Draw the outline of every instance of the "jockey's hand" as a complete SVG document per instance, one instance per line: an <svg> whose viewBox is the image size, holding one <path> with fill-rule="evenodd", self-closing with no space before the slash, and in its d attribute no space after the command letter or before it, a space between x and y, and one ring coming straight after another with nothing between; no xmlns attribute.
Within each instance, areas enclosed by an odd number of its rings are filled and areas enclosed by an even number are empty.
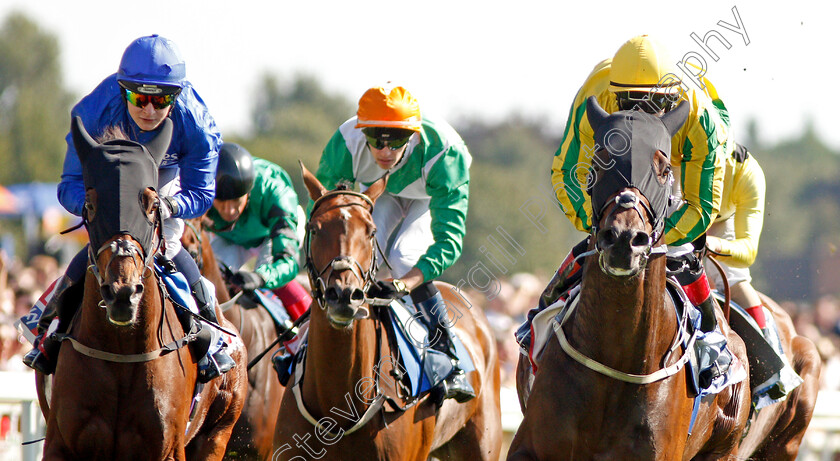
<svg viewBox="0 0 840 461"><path fill-rule="evenodd" d="M711 252L715 254L719 254L722 250L722 244L719 238L717 237L707 235L705 244L707 249Z"/></svg>
<svg viewBox="0 0 840 461"><path fill-rule="evenodd" d="M368 297L387 299L393 299L400 298L408 294L405 284L398 280L396 282L392 279L389 280L377 281L370 286L368 290Z"/></svg>
<svg viewBox="0 0 840 461"><path fill-rule="evenodd" d="M235 273L231 278L231 284L244 291L252 291L262 287L265 282L261 276L254 272L242 270Z"/></svg>
<svg viewBox="0 0 840 461"><path fill-rule="evenodd" d="M177 201L173 197L169 196L161 196L159 202L159 207L161 218L161 220L165 220L178 213L179 211L179 207Z"/></svg>

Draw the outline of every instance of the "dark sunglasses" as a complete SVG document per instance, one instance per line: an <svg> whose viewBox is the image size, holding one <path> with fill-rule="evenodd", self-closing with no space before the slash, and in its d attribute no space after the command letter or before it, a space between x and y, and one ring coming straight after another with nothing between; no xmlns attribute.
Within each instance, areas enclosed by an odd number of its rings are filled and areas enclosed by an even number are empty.
<svg viewBox="0 0 840 461"><path fill-rule="evenodd" d="M655 114L662 111L667 112L673 108L679 100L679 95L674 95L659 93L633 92L623 92L616 95L617 99L619 110L629 110L638 109L650 114Z"/></svg>
<svg viewBox="0 0 840 461"><path fill-rule="evenodd" d="M407 144L410 139L410 136L403 138L388 140L384 140L380 138L365 135L368 144L373 147L377 149L382 149L387 146L391 151L395 151L401 148Z"/></svg>
<svg viewBox="0 0 840 461"><path fill-rule="evenodd" d="M155 109L159 110L171 106L177 100L178 93L162 95L148 95L134 92L126 88L123 88L125 98L128 102L137 107L142 108L151 103Z"/></svg>

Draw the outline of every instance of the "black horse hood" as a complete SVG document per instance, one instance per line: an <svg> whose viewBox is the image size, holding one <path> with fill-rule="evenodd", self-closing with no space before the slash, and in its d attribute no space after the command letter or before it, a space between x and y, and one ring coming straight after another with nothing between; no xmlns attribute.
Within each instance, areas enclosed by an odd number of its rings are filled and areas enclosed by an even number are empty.
<svg viewBox="0 0 840 461"><path fill-rule="evenodd" d="M146 145L128 140L114 140L98 143L86 131L80 117L74 117L71 124L71 131L75 147L82 167L85 190L95 189L97 201L93 215L88 217L88 230L92 251L97 251L109 238L126 233L139 242L148 258L155 238L155 225L147 217L142 206L142 194L147 188L158 189L158 168L171 140L172 122L167 118L155 139Z"/></svg>
<svg viewBox="0 0 840 461"><path fill-rule="evenodd" d="M595 149L588 187L592 202L593 217L597 222L604 207L615 192L628 187L637 188L649 202L654 221L658 223L664 219L669 197L672 189L672 181L668 180L663 185L658 178L654 162L654 152L661 151L670 163L671 138L684 124L688 115L689 106L684 101L675 109L659 117L636 110L624 111L608 114L599 106L594 96L587 100L587 115L594 132ZM600 156L596 154L604 148L609 156Z"/></svg>

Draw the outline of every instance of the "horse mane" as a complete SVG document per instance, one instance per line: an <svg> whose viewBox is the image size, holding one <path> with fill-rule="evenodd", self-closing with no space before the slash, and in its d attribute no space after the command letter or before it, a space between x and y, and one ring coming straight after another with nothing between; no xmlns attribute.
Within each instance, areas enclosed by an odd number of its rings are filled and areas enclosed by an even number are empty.
<svg viewBox="0 0 840 461"><path fill-rule="evenodd" d="M104 143L108 141L119 140L129 140L129 138L125 131L121 127L117 125L113 125L105 128L102 134L96 137L96 141L100 143Z"/></svg>

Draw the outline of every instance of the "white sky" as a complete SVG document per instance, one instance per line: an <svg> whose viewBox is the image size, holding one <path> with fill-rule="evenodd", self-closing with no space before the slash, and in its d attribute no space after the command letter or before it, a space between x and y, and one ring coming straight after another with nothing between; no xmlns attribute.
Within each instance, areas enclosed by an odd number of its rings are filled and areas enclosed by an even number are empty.
<svg viewBox="0 0 840 461"><path fill-rule="evenodd" d="M23 11L46 31L59 37L66 85L79 96L86 94L105 76L115 71L125 47L138 36L158 33L177 42L187 62L187 74L209 106L224 133L246 131L257 80L266 70L288 80L300 70L317 76L328 91L343 94L355 102L368 87L390 80L403 83L420 100L421 108L453 119L464 114L496 120L511 113L547 118L559 133L574 95L593 65L612 54L624 41L642 32L655 35L667 44L676 62L689 52L699 52L706 58L708 75L729 108L736 131L742 130L748 118L757 118L764 139L773 142L798 135L808 119L812 120L823 140L840 149L840 130L836 130L835 87L840 71L836 15L813 1L661 2L610 0L573 2L522 0L512 1L418 0L407 2L393 0L329 1L305 0L246 1L184 0L119 2L111 0L0 0L0 19L13 10ZM714 29L731 43L731 50L713 39L710 45L720 58L714 62L689 36L693 32L702 37ZM750 42L716 24L721 20L736 25L732 8L736 7Z"/></svg>

